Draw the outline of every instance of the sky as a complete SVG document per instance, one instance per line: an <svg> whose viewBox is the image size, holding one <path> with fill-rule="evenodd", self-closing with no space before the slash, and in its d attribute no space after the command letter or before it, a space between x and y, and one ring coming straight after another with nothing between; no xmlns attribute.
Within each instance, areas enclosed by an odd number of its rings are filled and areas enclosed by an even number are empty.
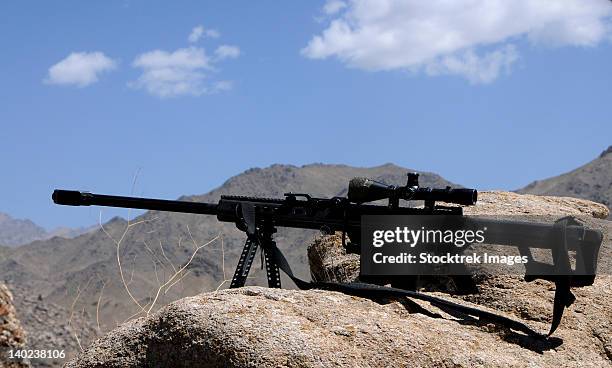
<svg viewBox="0 0 612 368"><path fill-rule="evenodd" d="M91 2L73 1L39 2L27 1L4 1L0 5L0 149L2 179L0 183L0 211L17 218L28 218L49 229L59 226L86 226L98 222L98 209L76 209L52 205L50 195L54 188L76 189L108 194L137 195L172 199L184 195L205 193L245 170L277 163L299 165L319 162L371 167L389 162L414 169L435 172L453 182L479 189L517 189L533 181L567 172L591 160L612 143L612 72L612 2L605 0L459 0L256 1L115 1Z"/></svg>

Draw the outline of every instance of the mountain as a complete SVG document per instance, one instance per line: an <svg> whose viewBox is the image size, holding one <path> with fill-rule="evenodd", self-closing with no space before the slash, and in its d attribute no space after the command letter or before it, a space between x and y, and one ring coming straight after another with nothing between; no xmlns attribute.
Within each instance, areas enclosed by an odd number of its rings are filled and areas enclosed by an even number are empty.
<svg viewBox="0 0 612 368"><path fill-rule="evenodd" d="M73 238L96 229L100 226L96 225L93 225L91 226L79 227L75 228L65 227L59 227L47 232L43 239L49 239L53 237Z"/></svg>
<svg viewBox="0 0 612 368"><path fill-rule="evenodd" d="M98 229L71 239L57 237L37 241L12 249L0 258L0 279L14 286L15 290L28 290L29 295L38 296L42 303L58 305L81 317L87 317L94 325L99 322L101 331L106 331L140 311L137 301L144 309L154 311L159 307L179 298L229 285L223 280L231 277L244 243L244 234L236 229L234 224L220 223L212 216L149 211L128 222L120 218L114 218ZM289 191L327 197L345 194L350 179L355 176L365 176L392 184L405 184L407 169L390 164L369 168L362 168L339 165L312 164L299 167L288 165L275 165L262 169L256 167L229 179L221 186L206 194L181 197L181 201L216 202L224 194L278 197ZM297 274L305 278L309 277L306 253L306 246L318 232L293 229L279 229L275 239ZM421 185L442 187L453 184L433 173L421 173ZM265 272L261 270L259 259L253 265L253 279L248 280L248 284L265 285ZM220 234L222 238L198 250L193 257L195 246L203 244ZM17 306L24 302L24 297L16 295ZM183 268L178 277L171 279L172 275ZM283 279L284 286L291 286L287 279ZM80 209L66 207L66 212ZM130 294L125 290L124 283L129 286ZM119 270L117 255L123 267ZM166 282L166 288L158 289Z"/></svg>
<svg viewBox="0 0 612 368"><path fill-rule="evenodd" d="M0 212L0 244L8 246L15 246L32 242L32 241L42 239L46 234L46 230L29 220L14 219L7 214Z"/></svg>
<svg viewBox="0 0 612 368"><path fill-rule="evenodd" d="M11 250L11 248L4 246L0 245L0 262L1 262L10 254Z"/></svg>
<svg viewBox="0 0 612 368"><path fill-rule="evenodd" d="M30 220L26 219L15 219L5 213L0 212L0 244L7 246L14 247L24 244L30 243L37 240L48 239L57 236L68 238L72 238L94 229L96 227L69 228L65 227L58 228L48 232L43 228L37 225Z"/></svg>
<svg viewBox="0 0 612 368"><path fill-rule="evenodd" d="M550 178L533 182L521 189L517 190L518 193L522 193L542 195L565 196L581 198L586 199L605 204L608 208L612 208L612 145L597 158L590 162L576 169L564 174Z"/></svg>

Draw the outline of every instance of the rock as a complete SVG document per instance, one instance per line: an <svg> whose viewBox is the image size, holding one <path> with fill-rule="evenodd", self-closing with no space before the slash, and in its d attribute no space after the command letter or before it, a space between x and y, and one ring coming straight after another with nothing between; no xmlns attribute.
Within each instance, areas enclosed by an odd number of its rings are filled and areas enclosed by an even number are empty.
<svg viewBox="0 0 612 368"><path fill-rule="evenodd" d="M14 305L19 308L21 324L29 337L25 348L32 350L55 350L64 352L65 358L30 359L32 365L39 368L52 367L59 367L81 350L80 346L87 346L97 335L97 329L95 325L95 316L88 316L77 308L72 312L68 309L51 302L39 295L30 295L30 288L20 287L13 287L15 298Z"/></svg>
<svg viewBox="0 0 612 368"><path fill-rule="evenodd" d="M409 313L399 302L381 305L369 300L350 296L340 293L319 290L305 291L248 287L198 295L175 302L149 317L128 322L92 344L84 353L67 364L66 368L103 367L316 367L340 366L361 367L385 366L402 367L525 367L529 366L548 367L568 366L578 364L587 367L611 366L601 347L589 346L592 340L578 341L579 345L565 343L559 346L559 340L540 341L487 325L455 320L451 317L433 318L417 313ZM547 324L535 321L530 324L544 330ZM569 338L568 332L563 334L563 338Z"/></svg>
<svg viewBox="0 0 612 368"><path fill-rule="evenodd" d="M316 238L308 248L308 256L311 273L311 278L316 281L346 282L357 281L359 274L360 256L357 254L347 254L342 244L342 238L338 233L333 235ZM347 238L347 242L351 240Z"/></svg>
<svg viewBox="0 0 612 368"><path fill-rule="evenodd" d="M478 200L476 206L465 207L464 214L469 215L493 215L516 216L526 215L541 216L570 216L585 217L585 216L603 219L607 218L610 212L605 205L587 200L569 197L543 196L527 194L519 194L511 192L493 191L478 192Z"/></svg>
<svg viewBox="0 0 612 368"><path fill-rule="evenodd" d="M612 367L612 275L597 276L594 286L573 289L578 299L567 311L560 327L551 339L535 339L489 323L450 315L426 303L416 302L429 314L417 313L420 309L402 301L388 300L380 303L339 293L319 290L300 291L249 287L202 294L174 302L152 315L127 322L96 341L77 357L65 365L70 368L101 367L316 367L339 366L369 367L376 366L423 367L555 367L563 366ZM524 282L520 276L475 277L480 293L472 295L449 295L434 290L431 294L522 321L541 333L548 330L552 312L554 284L544 281ZM563 198L524 196L512 193L490 192L481 194L480 204L470 209L468 214L509 215L573 215L585 220L589 226L609 230L609 221L593 219L607 216L607 210L592 202ZM359 276L359 256L345 253L339 234L317 239L308 250L313 278L318 280L351 281ZM603 258L612 258L610 247L610 232L606 232L605 245L601 250Z"/></svg>
<svg viewBox="0 0 612 368"><path fill-rule="evenodd" d="M15 308L13 304L13 298L12 294L4 284L0 283L0 367L12 368L29 367L29 363L25 360L14 358L10 359L10 352L22 349L26 346L26 335L17 316Z"/></svg>

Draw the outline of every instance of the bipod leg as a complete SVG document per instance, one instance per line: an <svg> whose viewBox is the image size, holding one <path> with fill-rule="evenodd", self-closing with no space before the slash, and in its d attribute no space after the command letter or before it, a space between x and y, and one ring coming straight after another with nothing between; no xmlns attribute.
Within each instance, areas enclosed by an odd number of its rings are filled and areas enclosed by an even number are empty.
<svg viewBox="0 0 612 368"><path fill-rule="evenodd" d="M271 288L281 288L280 271L279 266L276 262L272 252L276 247L276 243L273 241L272 236L276 231L274 227L268 223L264 223L261 232L261 240L262 252L265 262L268 285Z"/></svg>
<svg viewBox="0 0 612 368"><path fill-rule="evenodd" d="M254 259L258 246L258 239L254 236L248 236L233 277L229 288L235 288L244 286Z"/></svg>
<svg viewBox="0 0 612 368"><path fill-rule="evenodd" d="M271 248L266 247L262 247L262 251L264 255L268 284L269 288L281 288L280 272L279 265L275 261L271 252ZM276 247L275 243L272 241L271 247Z"/></svg>

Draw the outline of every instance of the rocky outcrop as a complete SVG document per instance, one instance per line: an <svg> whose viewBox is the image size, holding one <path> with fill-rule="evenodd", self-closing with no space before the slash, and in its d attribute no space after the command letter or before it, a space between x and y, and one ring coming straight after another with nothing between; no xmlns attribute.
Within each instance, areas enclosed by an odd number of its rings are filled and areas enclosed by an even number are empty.
<svg viewBox="0 0 612 368"><path fill-rule="evenodd" d="M4 284L0 283L0 367L14 368L29 367L28 362L17 358L11 358L10 353L24 348L26 344L26 335L24 329L22 328L14 307L12 294Z"/></svg>
<svg viewBox="0 0 612 368"><path fill-rule="evenodd" d="M129 322L96 342L80 356L65 367L321 367L336 366L359 367L486 367L497 366L525 367L529 366L548 367L568 366L603 367L611 365L603 349L604 340L591 347L592 339L582 340L567 329L561 335L563 343L557 338L546 341L539 341L488 325L454 318L448 315L438 318L412 313L399 303L379 304L369 300L329 291L299 291L249 287L204 294L175 302L154 315ZM531 321L531 325L542 330L546 329L546 322Z"/></svg>
<svg viewBox="0 0 612 368"><path fill-rule="evenodd" d="M560 328L551 339L538 339L461 315L451 315L424 302L408 303L396 300L373 301L334 292L318 290L302 291L249 287L203 294L174 302L154 314L125 323L94 343L75 359L68 363L66 367L138 367L159 366L182 367L319 367L335 366L368 367L392 366L405 367L560 367L612 367L612 276L601 275L593 286L575 289L577 300L567 311ZM476 278L480 293L462 296L430 291L433 295L523 321L537 331L546 332L550 323L554 285L545 281L524 282L520 276L489 276ZM527 197L512 193L491 192L481 195L480 204L469 210L470 214L507 215L574 215L607 232L601 258L611 258L609 221L593 218L608 216L606 208L592 202L565 198ZM313 277L320 280L348 281L358 277L359 256L344 253L339 235L319 238L308 250Z"/></svg>
<svg viewBox="0 0 612 368"><path fill-rule="evenodd" d="M528 194L519 194L511 192L495 191L478 192L478 201L476 205L464 208L464 214L469 215L482 215L493 216L497 215L510 216L520 216L524 215L537 216L562 216L591 217L601 219L607 218L610 212L605 205L588 200L570 197L545 196Z"/></svg>

